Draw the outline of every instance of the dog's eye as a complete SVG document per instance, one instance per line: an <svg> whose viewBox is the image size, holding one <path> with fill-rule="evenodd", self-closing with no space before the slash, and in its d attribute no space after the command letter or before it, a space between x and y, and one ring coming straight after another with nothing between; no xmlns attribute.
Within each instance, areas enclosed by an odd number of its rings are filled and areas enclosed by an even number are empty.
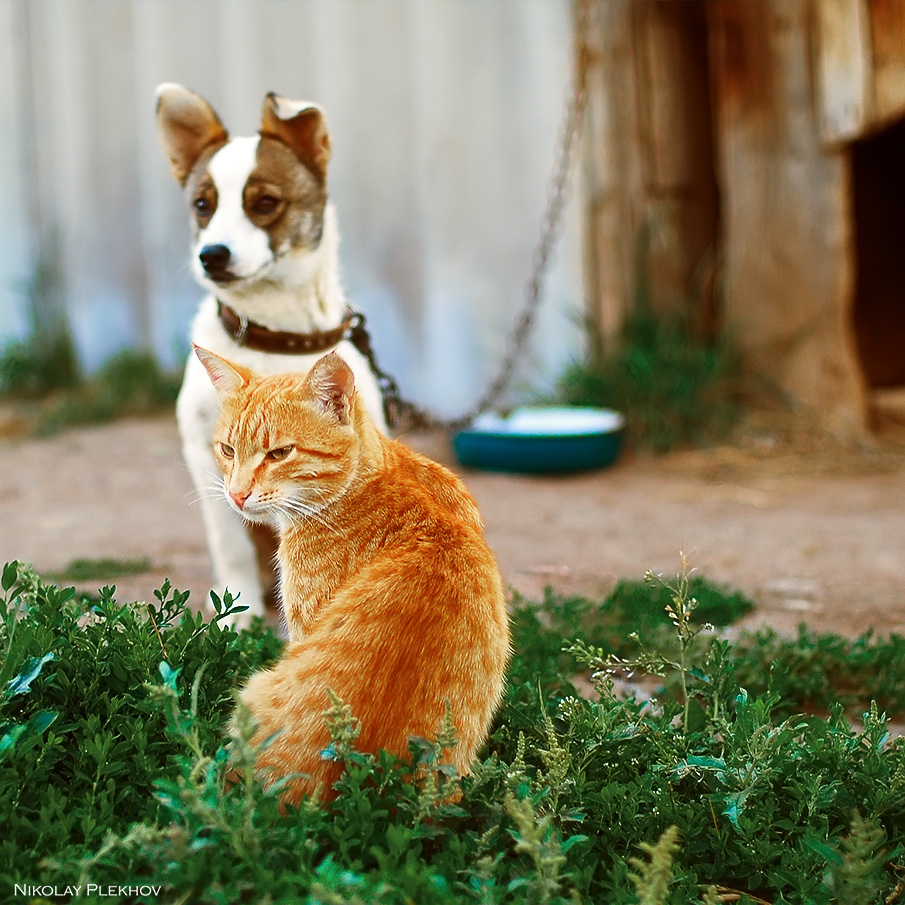
<svg viewBox="0 0 905 905"><path fill-rule="evenodd" d="M197 197L193 203L194 208L197 214L201 216L209 216L212 212L213 206L211 201L204 197Z"/></svg>
<svg viewBox="0 0 905 905"><path fill-rule="evenodd" d="M219 449L222 456L227 459L233 459L235 455L235 451L233 447L225 443L219 443Z"/></svg>
<svg viewBox="0 0 905 905"><path fill-rule="evenodd" d="M271 214L276 210L281 201L276 197L271 195L263 195L255 201L253 207L254 212L263 215Z"/></svg>
<svg viewBox="0 0 905 905"><path fill-rule="evenodd" d="M273 461L280 461L286 459L292 450L292 446L285 446L287 447L276 448L268 451L267 458Z"/></svg>

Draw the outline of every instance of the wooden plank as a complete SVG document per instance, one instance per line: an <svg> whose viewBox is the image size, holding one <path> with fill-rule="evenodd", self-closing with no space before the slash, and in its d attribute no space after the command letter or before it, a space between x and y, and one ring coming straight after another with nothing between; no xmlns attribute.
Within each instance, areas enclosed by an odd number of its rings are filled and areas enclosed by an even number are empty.
<svg viewBox="0 0 905 905"><path fill-rule="evenodd" d="M702 263L713 254L716 238L717 205L714 175L709 75L707 68L707 26L702 5L656 2L644 4L639 19L642 37L638 65L641 90L639 108L645 136L646 225L648 229L647 265L652 304L663 309L698 307L702 329L709 329L711 302L704 287L693 285Z"/></svg>
<svg viewBox="0 0 905 905"><path fill-rule="evenodd" d="M825 143L833 144L854 139L863 133L871 117L871 83L872 73L868 11L864 0L816 0L814 7L814 61L818 116L821 137Z"/></svg>
<svg viewBox="0 0 905 905"><path fill-rule="evenodd" d="M809 80L808 5L802 0L765 0L730 7L729 36L722 31L727 19L715 17L715 94L720 115L717 122L724 245L725 316L728 328L738 340L751 372L767 375L830 428L841 434L858 434L865 424L865 403L851 322L855 266L851 219L851 173L844 154L828 154L815 127ZM756 29L767 43L760 50L773 80L768 104L751 100L759 90L757 80L739 77L738 54L726 52Z"/></svg>
<svg viewBox="0 0 905 905"><path fill-rule="evenodd" d="M638 112L636 49L633 21L634 0L610 0L594 5L591 33L593 58L601 63L591 71L589 86L588 132L586 138L588 197L587 281L595 315L595 324L605 345L620 331L632 298L636 272L636 242L643 216L643 173Z"/></svg>
<svg viewBox="0 0 905 905"><path fill-rule="evenodd" d="M638 71L640 88L639 111L643 132L647 174L656 191L668 191L685 186L691 179L692 163L688 156L688 142L683 140L687 127L688 88L684 74L686 66L679 16L668 14L674 10L657 3L645 3L640 6L638 19L639 45ZM681 15L681 7L674 9Z"/></svg>
<svg viewBox="0 0 905 905"><path fill-rule="evenodd" d="M900 0L869 0L870 33L873 50L875 118L879 124L905 115L905 4Z"/></svg>

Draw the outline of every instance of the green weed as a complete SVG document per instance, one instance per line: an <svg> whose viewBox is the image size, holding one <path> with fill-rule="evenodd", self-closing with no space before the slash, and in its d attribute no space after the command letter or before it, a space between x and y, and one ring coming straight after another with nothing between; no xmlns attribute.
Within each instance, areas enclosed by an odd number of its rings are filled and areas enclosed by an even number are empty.
<svg viewBox="0 0 905 905"><path fill-rule="evenodd" d="M53 434L67 427L84 424L101 423L120 417L150 414L172 407L175 402L180 382L177 376L163 372L152 354L126 349L112 358L91 378L80 383L66 392L50 398L40 408L36 432L43 435Z"/></svg>
<svg viewBox="0 0 905 905"><path fill-rule="evenodd" d="M680 848L678 829L674 824L664 831L655 845L644 842L639 843L639 847L648 858L633 857L628 859L630 865L638 871L629 875L636 889L640 905L662 905L666 902L669 888L673 880L673 861Z"/></svg>
<svg viewBox="0 0 905 905"><path fill-rule="evenodd" d="M81 384L82 379L73 342L67 332L51 336L36 335L31 339L10 344L0 357L0 398L8 398L32 400L42 398L55 391L68 390Z"/></svg>
<svg viewBox="0 0 905 905"><path fill-rule="evenodd" d="M85 378L79 371L71 341L66 334L38 340L37 336L31 341L11 345L0 357L0 397L21 405L24 416L38 435L50 435L71 426L106 422L119 417L152 414L172 407L178 393L180 377L163 371L154 357L148 353L126 349L108 360L95 375Z"/></svg>
<svg viewBox="0 0 905 905"><path fill-rule="evenodd" d="M70 325L63 299L63 280L60 256L60 235L52 230L41 244L39 258L29 279L23 281L19 288L27 301L31 330L29 339L10 344L0 355L0 398L22 398L33 400L58 390L64 390L81 384L81 375Z"/></svg>
<svg viewBox="0 0 905 905"><path fill-rule="evenodd" d="M135 559L124 559L104 558L96 559L78 558L71 561L68 565L58 572L48 573L47 579L54 582L74 581L79 582L106 580L119 577L144 574L152 570L153 564L149 556Z"/></svg>
<svg viewBox="0 0 905 905"><path fill-rule="evenodd" d="M601 604L584 598L557 596L549 587L541 604L532 604L516 595L512 618L515 632L522 638L522 645L515 650L515 667L510 678L510 694L516 688L523 704L533 700L537 681L554 696L566 696L576 691L567 679L575 673L574 651L563 647L563 640L568 639L616 656L630 658L639 650L635 638L643 639L648 649L655 648L662 653L676 654L677 640L667 608L673 604L674 591L667 583L650 577L642 581L622 580ZM705 624L724 626L735 622L752 609L754 603L742 593L716 584L699 575L688 574L684 593L696 602L688 618L689 629L696 634ZM527 679L524 686L513 685L523 673Z"/></svg>
<svg viewBox="0 0 905 905"><path fill-rule="evenodd" d="M111 357L94 376L86 378L81 369L68 315L65 307L60 252L61 243L58 231L51 230L43 239L33 274L20 288L28 303L31 331L28 339L9 344L0 354L0 399L21 404L25 419L38 434L50 434L72 425L102 422L124 415L146 414L173 405L179 386L179 376L162 372L157 360L150 353L127 349Z"/></svg>
<svg viewBox="0 0 905 905"><path fill-rule="evenodd" d="M700 338L693 329L688 318L681 314L655 314L648 304L638 304L628 316L621 332L610 348L603 351L597 359L571 364L559 380L558 397L567 404L601 406L615 409L625 414L630 440L638 447L664 452L679 446L703 446L725 438L738 421L742 412L739 389L741 367L738 355L730 341L725 337L712 342Z"/></svg>

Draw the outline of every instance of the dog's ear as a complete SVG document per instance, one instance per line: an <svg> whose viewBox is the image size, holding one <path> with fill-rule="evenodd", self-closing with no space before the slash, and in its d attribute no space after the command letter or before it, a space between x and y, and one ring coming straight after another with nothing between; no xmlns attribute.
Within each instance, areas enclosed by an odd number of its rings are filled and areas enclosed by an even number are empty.
<svg viewBox="0 0 905 905"><path fill-rule="evenodd" d="M320 107L314 104L289 100L270 92L265 99L262 112L261 135L274 137L288 145L300 160L322 183L326 181L327 165L331 155L331 142L324 112Z"/></svg>
<svg viewBox="0 0 905 905"><path fill-rule="evenodd" d="M194 351L206 370L214 387L220 396L230 396L249 384L254 377L254 373L248 369L233 363L197 345L193 344Z"/></svg>
<svg viewBox="0 0 905 905"><path fill-rule="evenodd" d="M212 108L203 98L180 85L172 83L165 83L158 86L156 93L156 114L160 138L169 159L173 174L180 185L184 185L195 164L206 149L215 145L225 143L228 139L228 133Z"/></svg>
<svg viewBox="0 0 905 905"><path fill-rule="evenodd" d="M346 425L350 424L355 387L353 373L344 360L334 352L326 355L316 362L307 376L305 381L316 401L326 412L334 417L341 424Z"/></svg>

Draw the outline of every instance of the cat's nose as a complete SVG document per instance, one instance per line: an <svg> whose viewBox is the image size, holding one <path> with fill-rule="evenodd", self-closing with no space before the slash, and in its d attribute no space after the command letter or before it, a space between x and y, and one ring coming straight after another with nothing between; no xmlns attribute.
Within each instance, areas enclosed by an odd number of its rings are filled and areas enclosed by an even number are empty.
<svg viewBox="0 0 905 905"><path fill-rule="evenodd" d="M233 490L231 489L229 493L231 499L239 509L244 509L245 504L251 494L251 490Z"/></svg>

